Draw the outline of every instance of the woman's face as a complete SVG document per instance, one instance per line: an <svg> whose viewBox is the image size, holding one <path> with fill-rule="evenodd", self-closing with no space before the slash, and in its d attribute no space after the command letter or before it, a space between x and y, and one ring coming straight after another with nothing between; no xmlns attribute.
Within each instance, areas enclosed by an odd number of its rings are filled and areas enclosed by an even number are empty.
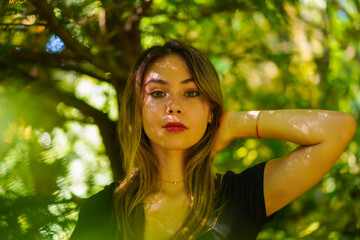
<svg viewBox="0 0 360 240"><path fill-rule="evenodd" d="M171 54L155 61L148 69L144 78L144 99L142 109L142 117L144 130L151 142L152 147L160 147L169 150L184 150L194 145L201 139L205 132L207 127L207 123L211 121L211 117L209 103L201 97L198 89L191 75L185 62L179 55Z"/></svg>

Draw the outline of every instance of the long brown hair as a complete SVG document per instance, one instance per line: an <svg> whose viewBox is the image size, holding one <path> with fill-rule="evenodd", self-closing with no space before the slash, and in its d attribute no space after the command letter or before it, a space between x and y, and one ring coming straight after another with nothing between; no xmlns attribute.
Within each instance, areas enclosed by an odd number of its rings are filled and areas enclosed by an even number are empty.
<svg viewBox="0 0 360 240"><path fill-rule="evenodd" d="M177 54L183 58L201 94L208 102L213 115L212 122L208 124L205 134L200 141L186 151L186 155L184 163L185 175L185 183L193 202L188 214L181 227L172 239L192 239L207 231L214 221L215 209L215 195L217 190L215 184L216 175L213 170L210 153L223 109L222 96L218 76L213 66L207 57L194 48L178 41L168 41L162 46L154 46L143 52L137 62L127 83L121 104L119 124L119 130L121 145L123 152L126 175L125 179L115 192L114 197L114 202L119 229L125 240L143 239L144 229L144 219L143 202L155 185L156 177L159 172L158 162L142 126L142 116L143 82L147 69L157 60L171 54Z"/></svg>

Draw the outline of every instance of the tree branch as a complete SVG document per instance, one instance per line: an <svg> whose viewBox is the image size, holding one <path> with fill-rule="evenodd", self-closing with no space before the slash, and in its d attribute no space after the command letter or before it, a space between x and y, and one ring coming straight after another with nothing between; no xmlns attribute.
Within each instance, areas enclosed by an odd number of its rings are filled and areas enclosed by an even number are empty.
<svg viewBox="0 0 360 240"><path fill-rule="evenodd" d="M112 64L102 60L99 56L95 56L90 53L90 51L74 38L64 27L56 17L52 9L48 3L44 0L29 0L29 2L33 4L36 8L39 13L43 18L47 20L47 24L52 31L62 40L67 47L82 58L86 60L102 70L109 72L120 78L122 78L128 74L122 70L118 67L112 65Z"/></svg>
<svg viewBox="0 0 360 240"><path fill-rule="evenodd" d="M88 70L80 66L79 65L78 61L83 60L75 55L66 53L53 53L55 54L43 53L32 52L25 50L10 50L5 54L3 58L0 58L0 62L26 62L35 64L40 63L44 65L65 70L75 71L81 74L84 74L99 80L100 81L111 83L109 79L103 74L99 74L93 71ZM7 48L0 46L0 53L2 48L5 49ZM72 61L76 62L72 64L68 64Z"/></svg>
<svg viewBox="0 0 360 240"><path fill-rule="evenodd" d="M26 50L20 49L22 50L11 49L13 50L9 50L8 51L9 47L1 46L0 44L0 53L1 51L5 52L3 59L3 61L14 61L21 62L28 61L35 62L56 63L61 63L69 61L79 61L84 60L73 54L69 53L55 53L53 54L37 52L33 52Z"/></svg>
<svg viewBox="0 0 360 240"><path fill-rule="evenodd" d="M100 75L97 73L90 71L79 66L74 64L67 64L59 65L55 64L51 66L55 68L59 68L63 70L74 71L78 73L83 74L98 80L104 82L112 83L111 82L105 75Z"/></svg>
<svg viewBox="0 0 360 240"><path fill-rule="evenodd" d="M59 90L55 85L48 81L39 80L39 77L35 77L29 74L28 72L21 69L17 69L16 74L21 76L26 81L27 85L26 89L34 94L39 95L53 99L58 101L63 102L67 105L72 106L80 110L84 115L92 117L96 122L100 122L104 121L109 120L106 114L92 107L83 101L73 96L72 94ZM0 65L0 68L8 69L6 65Z"/></svg>
<svg viewBox="0 0 360 240"><path fill-rule="evenodd" d="M114 180L119 180L123 178L124 174L122 167L122 159L119 140L116 128L116 122L110 120L106 114L90 106L86 103L84 101L80 100L69 94L64 93L55 88L50 89L52 90L47 90L45 96L47 96L58 99L70 106L72 106L80 110L84 115L91 116L94 120L96 124L99 128L103 141L105 148L106 154L109 158Z"/></svg>
<svg viewBox="0 0 360 240"><path fill-rule="evenodd" d="M360 4L358 0L354 0L354 3L356 7L358 13L360 14Z"/></svg>
<svg viewBox="0 0 360 240"><path fill-rule="evenodd" d="M93 118L96 125L99 127L100 133L103 139L104 147L105 145L106 154L109 158L114 180L121 180L124 176L124 172L122 166L122 157L120 147L119 139L116 128L116 122L110 120L106 114L92 107L85 102L73 96L72 94L64 92L60 90L52 84L47 81L39 81L37 77L34 77L25 71L20 70L15 73L18 75L20 74L27 82L30 86L25 89L35 94L46 98L50 98L60 102L64 102L67 106L72 106L80 110L84 115L89 116ZM7 67L0 63L0 68L5 68Z"/></svg>

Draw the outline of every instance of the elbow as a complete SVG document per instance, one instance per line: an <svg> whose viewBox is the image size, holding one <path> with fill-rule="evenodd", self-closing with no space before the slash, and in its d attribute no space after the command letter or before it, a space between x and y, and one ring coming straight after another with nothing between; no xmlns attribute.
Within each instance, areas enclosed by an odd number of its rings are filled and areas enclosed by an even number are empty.
<svg viewBox="0 0 360 240"><path fill-rule="evenodd" d="M353 137L356 131L356 122L353 116L349 114L346 114L346 123L348 127L348 134L350 139L349 139L350 141Z"/></svg>
<svg viewBox="0 0 360 240"><path fill-rule="evenodd" d="M342 140L347 144L353 137L356 131L356 122L353 116L349 114L345 113L342 113L341 116L340 121L338 125L338 131L340 136L337 137L339 137L338 140Z"/></svg>

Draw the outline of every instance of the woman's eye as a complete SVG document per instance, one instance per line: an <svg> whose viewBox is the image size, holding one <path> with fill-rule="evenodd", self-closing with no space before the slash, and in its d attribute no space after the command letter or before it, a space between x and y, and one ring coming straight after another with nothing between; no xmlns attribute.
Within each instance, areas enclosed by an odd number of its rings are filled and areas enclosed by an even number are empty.
<svg viewBox="0 0 360 240"><path fill-rule="evenodd" d="M190 97L195 97L199 95L199 92L192 90L191 91L187 91L185 94L185 96Z"/></svg>
<svg viewBox="0 0 360 240"><path fill-rule="evenodd" d="M166 94L164 92L160 91L155 91L150 94L150 95L156 98L164 97Z"/></svg>

